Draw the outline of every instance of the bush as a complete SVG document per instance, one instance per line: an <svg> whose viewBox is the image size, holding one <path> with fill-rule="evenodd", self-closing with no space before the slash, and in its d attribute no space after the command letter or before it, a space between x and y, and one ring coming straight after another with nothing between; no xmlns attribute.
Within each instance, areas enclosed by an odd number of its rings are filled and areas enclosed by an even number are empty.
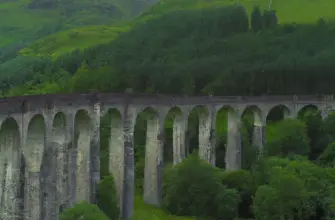
<svg viewBox="0 0 335 220"><path fill-rule="evenodd" d="M117 203L116 192L115 184L113 176L107 176L99 183L97 191L98 207L111 219L118 219L119 217L120 211Z"/></svg>
<svg viewBox="0 0 335 220"><path fill-rule="evenodd" d="M109 219L97 206L93 204L89 204L89 203L85 201L80 203L79 203L74 206L71 208L67 209L63 212L61 214L59 220L109 220Z"/></svg>
<svg viewBox="0 0 335 220"><path fill-rule="evenodd" d="M224 172L222 176L222 181L223 185L231 189L236 189L238 192L241 198L241 202L239 204L238 209L239 217L241 217L246 218L254 216L252 214L252 199L255 193L257 187L255 183L253 175L249 172L245 170L236 170L238 171Z"/></svg>
<svg viewBox="0 0 335 220"><path fill-rule="evenodd" d="M192 154L181 163L171 168L165 170L163 186L163 208L172 214L185 216L208 217L231 219L237 216L237 206L240 200L239 196L236 190L232 189L228 189L221 184L220 179L220 172L218 168L212 166L206 162L199 159L196 155Z"/></svg>

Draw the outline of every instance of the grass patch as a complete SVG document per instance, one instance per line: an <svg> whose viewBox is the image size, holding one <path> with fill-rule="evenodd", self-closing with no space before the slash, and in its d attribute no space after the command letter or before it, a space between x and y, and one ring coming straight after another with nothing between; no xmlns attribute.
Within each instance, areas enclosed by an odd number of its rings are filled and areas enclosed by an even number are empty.
<svg viewBox="0 0 335 220"><path fill-rule="evenodd" d="M134 215L131 220L195 220L195 218L186 217L182 217L169 215L162 210L162 209L145 204L142 197L137 195L136 197L135 195L135 202Z"/></svg>

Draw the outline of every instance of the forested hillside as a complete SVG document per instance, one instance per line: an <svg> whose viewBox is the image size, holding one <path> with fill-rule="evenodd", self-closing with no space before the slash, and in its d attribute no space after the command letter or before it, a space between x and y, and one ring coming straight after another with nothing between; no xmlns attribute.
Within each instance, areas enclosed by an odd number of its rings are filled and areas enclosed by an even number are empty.
<svg viewBox="0 0 335 220"><path fill-rule="evenodd" d="M82 26L93 25L112 24L124 20L128 20L139 14L151 5L157 1L153 0L98 0L94 1L82 0L64 0L60 1L52 0L5 0L0 2L0 51L6 49L2 47L25 45L25 43L30 42L54 33L64 30Z"/></svg>

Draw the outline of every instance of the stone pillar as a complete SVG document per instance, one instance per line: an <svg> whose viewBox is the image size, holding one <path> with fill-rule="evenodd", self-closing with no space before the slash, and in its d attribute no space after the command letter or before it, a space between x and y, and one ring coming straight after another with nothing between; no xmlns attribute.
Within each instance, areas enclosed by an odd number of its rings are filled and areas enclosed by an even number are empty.
<svg viewBox="0 0 335 220"><path fill-rule="evenodd" d="M20 216L20 211L19 207L21 202L19 197L20 181L20 167L21 163L20 142L20 137L18 128L15 121L9 120L2 123L0 134L0 198L0 220L17 220Z"/></svg>
<svg viewBox="0 0 335 220"><path fill-rule="evenodd" d="M25 219L30 220L40 220L42 219L41 212L43 207L40 207L43 205L41 191L42 193L41 187L42 189L40 178L40 172L38 172L26 170L25 175L25 184L26 182L25 190L25 196L24 194L25 199L24 203L25 211L24 209L25 216L24 220Z"/></svg>
<svg viewBox="0 0 335 220"><path fill-rule="evenodd" d="M162 123L162 121L158 115L150 114L147 120L146 144L145 153L145 160L144 183L144 199L145 203L153 205L159 205L160 201L159 185L160 169L162 165L163 158L162 157L163 153L164 127L164 119Z"/></svg>
<svg viewBox="0 0 335 220"><path fill-rule="evenodd" d="M124 139L122 127L122 117L119 115L111 115L110 122L110 128L109 151L109 172L113 175L115 182L116 190L116 194L120 210L122 210L122 204L123 206L122 199L123 184L124 174Z"/></svg>
<svg viewBox="0 0 335 220"><path fill-rule="evenodd" d="M95 102L93 105L93 114L91 118L91 122L93 127L92 130L92 136L90 144L90 168L91 181L90 202L96 204L97 202L97 190L98 184L100 180L100 102Z"/></svg>
<svg viewBox="0 0 335 220"><path fill-rule="evenodd" d="M266 137L266 122L263 122L263 120L261 121L255 121L254 126L252 142L252 146L254 147L258 147L260 150L263 149L264 143L265 145Z"/></svg>
<svg viewBox="0 0 335 220"><path fill-rule="evenodd" d="M128 105L130 100L126 100L126 104L124 110L123 130L124 146L124 167L123 190L122 208L121 217L123 219L129 219L133 216L134 202L134 195L135 191L134 178L134 136L133 137L134 132L134 128L137 114L135 108Z"/></svg>
<svg viewBox="0 0 335 220"><path fill-rule="evenodd" d="M204 160L212 164L215 163L215 119L215 113L214 109L207 114L203 114L199 115L199 157Z"/></svg>
<svg viewBox="0 0 335 220"><path fill-rule="evenodd" d="M241 157L241 134L240 129L241 123L240 118L237 112L231 110L229 111L228 112L227 140L226 155L226 170L236 170L241 169L241 162L242 164Z"/></svg>
<svg viewBox="0 0 335 220"><path fill-rule="evenodd" d="M28 116L27 119L22 119L29 122L27 127L23 130L23 142L22 146L25 160L26 164L25 171L25 182L24 205L24 219L31 220L42 220L43 207L44 203L43 199L44 197L43 193L42 176L41 169L43 166L43 156L44 158L46 144L45 141L47 139L46 134L46 128L44 119L42 115L35 115L30 121Z"/></svg>
<svg viewBox="0 0 335 220"><path fill-rule="evenodd" d="M174 120L173 125L173 163L174 165L180 163L186 156L186 133L187 121L187 117L184 116L186 115L177 115Z"/></svg>
<svg viewBox="0 0 335 220"><path fill-rule="evenodd" d="M77 152L76 143L75 143L77 139L76 134L74 131L75 115L74 113L67 115L67 117L66 121L68 122L66 131L69 136L68 144L68 148L66 164L67 176L66 180L67 188L67 194L68 198L67 199L66 208L69 208L75 205L76 199L76 190L77 180L76 176L77 164Z"/></svg>

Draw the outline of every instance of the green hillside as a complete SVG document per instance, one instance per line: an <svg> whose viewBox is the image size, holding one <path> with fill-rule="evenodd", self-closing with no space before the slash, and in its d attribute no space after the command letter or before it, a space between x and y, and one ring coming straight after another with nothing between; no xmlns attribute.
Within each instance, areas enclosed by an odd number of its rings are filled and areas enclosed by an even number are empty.
<svg viewBox="0 0 335 220"><path fill-rule="evenodd" d="M44 55L50 55L54 57L64 54L76 49L84 49L98 44L107 43L112 40L121 32L129 30L129 27L145 22L149 19L156 18L172 11L185 10L202 10L208 8L215 8L233 4L237 2L236 0L182 0L163 0L148 9L133 21L129 22L124 25L120 25L116 28L112 26L100 26L75 29L55 34L39 40L21 51L20 54L29 56ZM279 23L290 23L294 22L299 23L315 23L320 17L324 17L327 20L333 20L335 17L335 11L332 9L335 8L335 2L331 0L322 0L318 1L310 0L273 0L270 8L276 10L279 19ZM254 5L258 5L263 9L269 9L269 0L240 0L239 2L245 6L249 14L254 6ZM73 45L70 47L67 45Z"/></svg>
<svg viewBox="0 0 335 220"><path fill-rule="evenodd" d="M8 0L6 1L0 1L0 47L10 44L16 44L22 42L33 40L67 29L71 29L80 26L95 25L112 24L116 22L129 19L137 15L154 2L149 0L136 1L134 0L97 0L93 1L85 0L65 0L61 1L45 0Z"/></svg>

